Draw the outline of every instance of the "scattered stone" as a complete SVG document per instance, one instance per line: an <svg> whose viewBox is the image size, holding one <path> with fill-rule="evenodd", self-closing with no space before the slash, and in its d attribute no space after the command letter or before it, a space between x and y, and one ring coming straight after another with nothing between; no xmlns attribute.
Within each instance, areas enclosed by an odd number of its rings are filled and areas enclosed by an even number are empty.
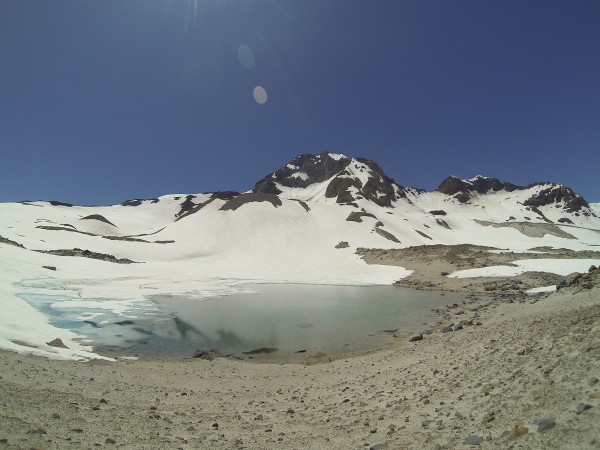
<svg viewBox="0 0 600 450"><path fill-rule="evenodd" d="M409 342L413 342L423 340L423 334L419 334L414 336L413 336L409 338Z"/></svg>
<svg viewBox="0 0 600 450"><path fill-rule="evenodd" d="M216 349L201 349L195 351L192 356L194 358L211 361L215 359L224 356Z"/></svg>
<svg viewBox="0 0 600 450"><path fill-rule="evenodd" d="M28 434L41 434L46 435L47 433L47 432L44 428L38 427L40 428L33 429L28 431Z"/></svg>
<svg viewBox="0 0 600 450"><path fill-rule="evenodd" d="M48 270L55 271L57 270L56 266L49 266L43 265L42 267Z"/></svg>
<svg viewBox="0 0 600 450"><path fill-rule="evenodd" d="M453 326L453 324L450 324L443 328L441 331L443 333L453 332L454 331Z"/></svg>
<svg viewBox="0 0 600 450"><path fill-rule="evenodd" d="M63 348L68 349L68 347L64 344L60 338L56 338L56 339L46 343L47 345L58 348Z"/></svg>
<svg viewBox="0 0 600 450"><path fill-rule="evenodd" d="M556 290L559 291L560 289L568 287L574 284L575 282L581 275L580 273L575 272L568 275L559 281L556 285Z"/></svg>
<svg viewBox="0 0 600 450"><path fill-rule="evenodd" d="M595 385L599 380L598 378L594 377L593 377L588 380L588 385L591 386Z"/></svg>
<svg viewBox="0 0 600 450"><path fill-rule="evenodd" d="M335 245L335 248L338 249L347 248L349 247L349 243L346 241L340 241L339 243Z"/></svg>
<svg viewBox="0 0 600 450"><path fill-rule="evenodd" d="M592 408L592 406L588 404L583 403L579 403L577 407L577 414L579 414L591 408Z"/></svg>
<svg viewBox="0 0 600 450"><path fill-rule="evenodd" d="M387 443L379 443L370 447L370 450L382 450L387 448Z"/></svg>
<svg viewBox="0 0 600 450"><path fill-rule="evenodd" d="M106 437L105 444L116 444L116 440L113 439L109 437L107 439Z"/></svg>
<svg viewBox="0 0 600 450"><path fill-rule="evenodd" d="M475 435L471 435L464 440L463 444L468 445L476 446L481 444L484 440L485 439L481 436Z"/></svg>
<svg viewBox="0 0 600 450"><path fill-rule="evenodd" d="M131 325L135 324L135 322L131 320L125 320L121 321L115 322L116 325L122 325L120 326L127 325Z"/></svg>
<svg viewBox="0 0 600 450"><path fill-rule="evenodd" d="M543 419L539 419L534 422L538 425L538 429L537 430L538 432L542 432L550 429L554 427L556 424L554 420L550 418L545 418Z"/></svg>

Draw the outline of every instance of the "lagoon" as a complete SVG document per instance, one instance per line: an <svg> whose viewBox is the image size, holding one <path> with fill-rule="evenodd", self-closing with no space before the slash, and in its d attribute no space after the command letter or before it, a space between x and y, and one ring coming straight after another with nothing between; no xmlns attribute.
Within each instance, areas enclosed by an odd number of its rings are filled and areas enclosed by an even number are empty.
<svg viewBox="0 0 600 450"><path fill-rule="evenodd" d="M409 334L419 332L439 319L432 310L448 304L461 303L464 298L461 294L414 290L389 286L348 286L281 284L243 285L244 293L208 298L198 298L180 295L152 295L125 313L116 314L108 308L102 309L102 303L110 304L110 299L78 299L80 305L90 304L86 307L72 307L69 299L56 296L21 295L29 302L47 315L54 326L71 329L82 336L82 341L93 346L99 353L109 356L168 357L191 357L195 350L213 348L224 354L255 361L284 362L303 362L306 356L321 352L335 359L386 349L405 341ZM267 354L254 351L265 348L272 349Z"/></svg>
<svg viewBox="0 0 600 450"><path fill-rule="evenodd" d="M449 303L462 302L462 295L427 291L418 291L390 286L354 286L286 285L269 284L248 286L258 292L251 294L246 293L199 300L182 296L157 295L151 298L164 314L173 317L172 322L163 322L161 327L154 326L154 336L144 338L145 344L135 346L135 352L141 356L190 356L196 349L215 348L226 354L263 361L300 362L307 355L321 352L335 359L370 352L389 347L412 332L422 331L426 322L432 323L438 318L432 310ZM278 349L264 354L247 354L261 348Z"/></svg>

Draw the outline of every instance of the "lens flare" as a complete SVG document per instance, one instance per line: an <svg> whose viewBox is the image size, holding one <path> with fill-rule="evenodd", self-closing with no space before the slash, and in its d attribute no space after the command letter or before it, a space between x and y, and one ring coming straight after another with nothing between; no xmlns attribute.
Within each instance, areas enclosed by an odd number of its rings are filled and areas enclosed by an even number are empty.
<svg viewBox="0 0 600 450"><path fill-rule="evenodd" d="M258 86L254 88L253 93L254 100L259 104L264 104L267 102L268 98L266 90L262 87Z"/></svg>

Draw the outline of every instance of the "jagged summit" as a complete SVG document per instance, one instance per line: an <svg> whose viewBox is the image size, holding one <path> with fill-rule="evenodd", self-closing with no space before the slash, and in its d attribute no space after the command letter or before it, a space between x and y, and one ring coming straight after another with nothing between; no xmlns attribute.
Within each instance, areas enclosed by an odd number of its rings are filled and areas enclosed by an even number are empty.
<svg viewBox="0 0 600 450"><path fill-rule="evenodd" d="M290 195L296 197L304 195L304 200L309 200L323 196L327 198L335 198L337 203L344 204L352 204L358 199L364 198L382 206L390 207L397 200L406 196L405 189L385 174L381 168L373 161L362 158L351 158L341 154L329 153L322 153L317 155L311 154L299 155L286 165L275 172L266 176L255 185L252 191L256 193L266 193L278 195Z"/></svg>
<svg viewBox="0 0 600 450"><path fill-rule="evenodd" d="M509 182L505 182L495 178L486 177L478 174L477 176L470 179L461 179L455 176L450 176L443 180L437 190L442 193L455 196L456 199L462 203L466 202L471 198L470 194L473 192L484 194L491 190L495 192L502 190L509 192L522 188Z"/></svg>
<svg viewBox="0 0 600 450"><path fill-rule="evenodd" d="M461 203L467 203L475 194L486 194L490 192L504 191L509 192L530 190L532 195L523 201L524 205L534 208L554 204L568 212L572 212L579 211L589 206L586 200L581 196L573 191L570 187L559 184L547 182L538 182L530 184L526 186L520 186L494 178L478 175L469 179L461 179L455 176L450 176L443 180L437 191L447 195L453 196Z"/></svg>

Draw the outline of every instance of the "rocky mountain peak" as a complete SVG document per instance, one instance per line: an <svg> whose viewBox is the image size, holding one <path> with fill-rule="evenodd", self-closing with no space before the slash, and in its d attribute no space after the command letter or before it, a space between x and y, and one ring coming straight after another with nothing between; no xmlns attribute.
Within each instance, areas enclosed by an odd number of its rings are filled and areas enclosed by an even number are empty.
<svg viewBox="0 0 600 450"><path fill-rule="evenodd" d="M470 200L475 193L480 194L484 194L503 190L507 192L519 191L534 190L529 198L522 203L525 205L534 208L551 204L556 204L557 207L562 207L567 212L575 212L590 206L583 197L577 194L570 188L566 186L558 184L545 182L543 183L534 183L527 186L520 186L494 178L479 175L470 179L461 179L455 176L449 176L444 180L436 190L447 195L451 195L461 203L465 203ZM532 189L542 187L542 189Z"/></svg>
<svg viewBox="0 0 600 450"><path fill-rule="evenodd" d="M490 191L498 191L503 190L510 192L522 188L511 183L502 181L496 178L492 178L479 175L475 177L467 180L461 179L455 176L450 176L444 179L436 191L449 195L454 195L456 199L463 203L469 200L471 193L475 192L480 194L484 194Z"/></svg>
<svg viewBox="0 0 600 450"><path fill-rule="evenodd" d="M523 204L534 208L551 204L562 205L562 208L567 212L575 212L580 211L585 208L589 208L588 202L580 195L574 192L570 187L558 184L550 183L536 183L527 187L544 186L544 188L527 199Z"/></svg>
<svg viewBox="0 0 600 450"><path fill-rule="evenodd" d="M282 194L287 189L301 188L306 189L318 183L328 182L325 188L325 198L336 198L336 202L342 204L352 204L358 199L363 198L371 201L381 206L391 206L394 201L405 196L404 189L387 176L375 162L362 158L351 158L344 155L332 153L322 153L317 155L309 154L299 155L286 165L275 172L266 176L254 186L253 192L257 193Z"/></svg>

